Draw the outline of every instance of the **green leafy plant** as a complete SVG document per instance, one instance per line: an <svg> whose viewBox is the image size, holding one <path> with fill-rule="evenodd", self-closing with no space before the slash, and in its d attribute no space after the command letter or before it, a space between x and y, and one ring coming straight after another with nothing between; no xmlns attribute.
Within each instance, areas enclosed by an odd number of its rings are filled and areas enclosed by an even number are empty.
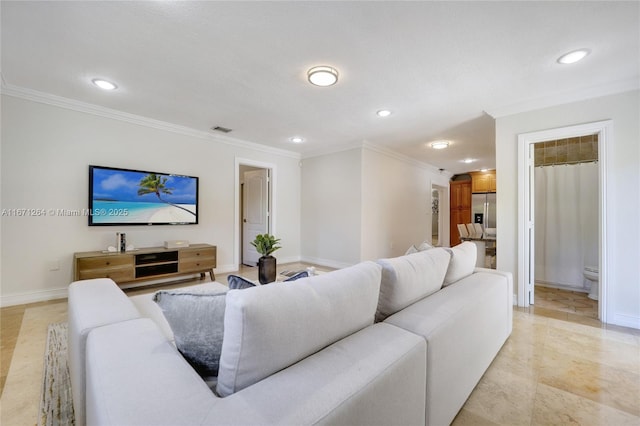
<svg viewBox="0 0 640 426"><path fill-rule="evenodd" d="M277 244L280 242L280 239L276 239L273 235L265 234L258 234L255 239L255 240L250 243L255 247L257 252L263 256L269 256L275 251L282 247Z"/></svg>

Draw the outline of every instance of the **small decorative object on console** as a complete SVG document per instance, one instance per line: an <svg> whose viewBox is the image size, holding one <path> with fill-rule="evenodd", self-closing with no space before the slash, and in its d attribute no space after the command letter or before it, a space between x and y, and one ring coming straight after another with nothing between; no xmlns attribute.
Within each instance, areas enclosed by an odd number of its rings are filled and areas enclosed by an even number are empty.
<svg viewBox="0 0 640 426"><path fill-rule="evenodd" d="M187 240L169 240L164 242L164 247L168 249L178 248L183 247L189 247L189 241Z"/></svg>

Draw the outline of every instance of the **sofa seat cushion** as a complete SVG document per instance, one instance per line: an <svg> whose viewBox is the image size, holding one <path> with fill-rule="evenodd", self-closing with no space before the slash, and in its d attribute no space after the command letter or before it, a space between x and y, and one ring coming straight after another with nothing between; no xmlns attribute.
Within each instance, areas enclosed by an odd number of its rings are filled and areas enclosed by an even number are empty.
<svg viewBox="0 0 640 426"><path fill-rule="evenodd" d="M466 400L511 332L512 290L511 282L506 275L489 272L476 272L387 318L385 322L389 323L424 337L427 343L427 424L449 424Z"/></svg>
<svg viewBox="0 0 640 426"><path fill-rule="evenodd" d="M373 323L377 303L381 274L380 266L372 262L365 262L354 266L301 280L294 285L290 283L277 283L240 290L230 290L227 294L225 318L225 327L217 389L219 395L226 396L245 388L345 337Z"/></svg>
<svg viewBox="0 0 640 426"><path fill-rule="evenodd" d="M431 249L395 258L383 259L377 261L382 267L382 279L380 287L380 295L376 315L376 321L382 321L388 316L397 312L417 301L439 290L442 286L451 255L441 247Z"/></svg>
<svg viewBox="0 0 640 426"><path fill-rule="evenodd" d="M187 290L178 290L158 291L154 296L154 300L160 307L174 334L176 347L185 358L202 377L217 377L219 368L219 362L224 330L225 292L201 292L185 289Z"/></svg>
<svg viewBox="0 0 640 426"><path fill-rule="evenodd" d="M385 323L377 323L348 336L259 382L225 398L219 399L202 424L243 425L319 425L323 424L348 425L425 425L426 344L423 338Z"/></svg>

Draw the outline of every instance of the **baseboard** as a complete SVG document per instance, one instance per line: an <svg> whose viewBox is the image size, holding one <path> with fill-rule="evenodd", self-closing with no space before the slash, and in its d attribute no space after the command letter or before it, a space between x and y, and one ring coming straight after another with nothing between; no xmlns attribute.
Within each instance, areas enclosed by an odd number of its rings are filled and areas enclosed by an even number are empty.
<svg viewBox="0 0 640 426"><path fill-rule="evenodd" d="M315 264L320 266L324 266L336 269L340 269L348 267L354 265L348 263L340 262L328 259L324 259L311 257L302 256L300 261L307 263Z"/></svg>
<svg viewBox="0 0 640 426"><path fill-rule="evenodd" d="M33 292L10 295L4 295L0 296L0 307L6 307L41 302L68 298L68 292L67 287L54 289ZM182 281L189 278L189 274L171 279L153 280L129 284L121 287L125 289L163 283L170 283L173 281ZM237 265L222 265L214 270L215 274L234 272L238 270ZM193 274L193 279L197 278L200 274Z"/></svg>
<svg viewBox="0 0 640 426"><path fill-rule="evenodd" d="M32 303L62 299L66 299L68 294L67 287L54 289L33 292L10 295L4 295L0 296L0 307L4 308L5 307Z"/></svg>
<svg viewBox="0 0 640 426"><path fill-rule="evenodd" d="M614 325L632 328L636 329L640 329L640 318L629 315L621 314L614 314L610 316L609 315L609 319L608 323Z"/></svg>

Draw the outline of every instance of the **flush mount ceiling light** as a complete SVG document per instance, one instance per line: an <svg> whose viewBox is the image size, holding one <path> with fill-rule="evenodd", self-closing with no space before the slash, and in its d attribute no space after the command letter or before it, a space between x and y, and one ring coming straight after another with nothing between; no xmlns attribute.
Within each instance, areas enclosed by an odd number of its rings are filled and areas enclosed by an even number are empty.
<svg viewBox="0 0 640 426"><path fill-rule="evenodd" d="M488 172L488 169L486 168L482 168L484 169L480 169L480 172Z"/></svg>
<svg viewBox="0 0 640 426"><path fill-rule="evenodd" d="M289 140L294 143L301 143L305 140L301 137L297 136L295 137L291 137Z"/></svg>
<svg viewBox="0 0 640 426"><path fill-rule="evenodd" d="M468 164L473 162L477 160L471 158L467 158L467 159L462 160L462 162Z"/></svg>
<svg viewBox="0 0 640 426"><path fill-rule="evenodd" d="M307 74L309 82L314 85L324 87L333 85L337 82L338 78L338 72L335 68L328 66L317 66L308 70Z"/></svg>
<svg viewBox="0 0 640 426"><path fill-rule="evenodd" d="M437 141L430 144L431 148L436 149L443 149L447 148L450 144L450 142L448 141Z"/></svg>
<svg viewBox="0 0 640 426"><path fill-rule="evenodd" d="M102 79L94 79L93 78L92 83L98 87L104 90L114 90L118 87L117 86L116 84L106 80Z"/></svg>
<svg viewBox="0 0 640 426"><path fill-rule="evenodd" d="M579 49L565 54L558 58L557 62L561 64L572 64L581 60L591 53L589 49L583 48L584 49Z"/></svg>
<svg viewBox="0 0 640 426"><path fill-rule="evenodd" d="M389 110L384 109L376 112L376 114L380 117L387 117L391 115L393 113Z"/></svg>

